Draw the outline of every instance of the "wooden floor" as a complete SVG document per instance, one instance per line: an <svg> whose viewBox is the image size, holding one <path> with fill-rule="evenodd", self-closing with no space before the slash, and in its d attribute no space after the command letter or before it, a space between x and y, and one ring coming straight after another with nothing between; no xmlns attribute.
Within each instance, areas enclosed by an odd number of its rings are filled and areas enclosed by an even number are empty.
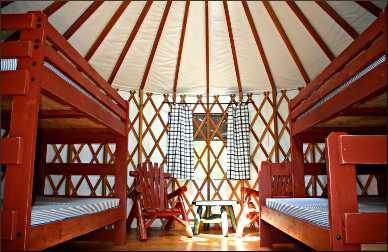
<svg viewBox="0 0 388 252"><path fill-rule="evenodd" d="M234 251L240 250L241 251L271 251L271 248L259 248L259 238L258 233L250 233L241 238L236 238L233 232L227 237L223 237L220 229L215 229L211 230L206 233L202 233L192 238L187 238L182 230L161 231L160 229L151 229L149 233L149 239L144 242L137 240L137 233L135 228L128 235L128 239L126 244L122 246L116 246L112 243L107 242L75 241L70 241L56 246L47 250L48 251L136 251L153 250L176 251L191 250L196 251L200 250L213 251L225 251L229 250ZM296 251L307 251L307 248L290 244L274 248L275 250Z"/></svg>
<svg viewBox="0 0 388 252"><path fill-rule="evenodd" d="M137 233L135 228L128 234L127 243L122 246L117 246L112 243L108 242L74 241L69 241L46 250L47 251L148 251L161 251L185 251L189 250L194 251L242 251L270 251L274 250L291 251L310 251L312 250L302 244L276 245L272 248L259 247L259 237L258 233L249 233L241 238L236 238L233 232L227 237L222 237L220 229L214 229L205 233L203 232L192 238L188 238L184 235L184 231L177 229L163 232L159 229L151 229L149 232L149 239L144 242L137 240ZM368 245L362 246L362 250L372 250L386 251L387 245Z"/></svg>

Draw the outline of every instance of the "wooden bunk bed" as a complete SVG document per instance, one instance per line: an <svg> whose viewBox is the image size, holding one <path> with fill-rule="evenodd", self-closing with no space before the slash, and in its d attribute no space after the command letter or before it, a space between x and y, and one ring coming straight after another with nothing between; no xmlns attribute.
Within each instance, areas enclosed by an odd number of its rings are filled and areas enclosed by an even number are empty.
<svg viewBox="0 0 388 252"><path fill-rule="evenodd" d="M386 11L373 23L328 66L324 70L317 78L312 81L290 102L291 150L291 163L275 163L265 162L261 164L259 175L260 201L260 246L270 246L275 243L290 242L290 236L317 250L360 250L362 243L387 243L387 218L385 201L378 203L377 199L370 197L366 199L357 196L356 185L356 174L378 174L385 178L387 171L387 139L386 135L387 123L387 79L386 46L387 40ZM304 174L327 174L328 179L327 198L310 198L306 196ZM304 164L303 143L326 143L326 164ZM378 179L379 188L385 188L384 179ZM378 192L386 193L384 189Z"/></svg>
<svg viewBox="0 0 388 252"><path fill-rule="evenodd" d="M0 140L0 158L4 179L4 195L1 213L1 245L3 250L40 250L79 236L95 231L94 237L104 238L123 244L126 239L126 210L127 168L128 104L48 22L47 17L43 12L32 12L24 14L1 15L1 30L14 33L1 44L1 106L1 128L7 132ZM76 195L72 197L41 197L44 193L45 176L50 174L79 175L113 175L115 182L112 197L100 197L86 198ZM116 145L114 163L110 165L74 163L46 164L47 144L75 144L77 143L111 143ZM79 213L69 212L65 215L62 211L62 206L77 208ZM52 211L62 214L57 217Z"/></svg>

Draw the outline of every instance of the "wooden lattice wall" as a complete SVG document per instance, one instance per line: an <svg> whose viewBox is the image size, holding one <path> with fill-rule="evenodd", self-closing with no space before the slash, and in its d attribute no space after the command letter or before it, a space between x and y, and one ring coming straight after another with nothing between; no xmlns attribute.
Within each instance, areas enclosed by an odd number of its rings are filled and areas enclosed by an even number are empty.
<svg viewBox="0 0 388 252"><path fill-rule="evenodd" d="M194 138L198 138L200 134L204 134L203 127L207 124L212 134L206 137L210 140L197 144L206 146L195 148L195 180L181 180L171 179L168 184L170 190L175 187L184 185L189 187L185 197L186 208L191 219L193 218L195 210L191 203L193 200L216 199L230 199L241 200L240 187L245 186L256 189L258 188L258 168L261 161L268 160L272 162L290 160L290 132L288 118L288 101L299 92L295 91L279 91L274 103L272 93L267 92L244 97L245 101L249 99L253 102L249 104L251 141L251 181L231 181L226 179L226 172L223 167L222 160L225 154L226 141L210 142L213 137L223 138L219 131L221 123L226 119L226 104L234 100L235 96L219 96L211 97L209 111L220 115L219 120L215 121L210 117L202 121L194 120L196 131ZM163 101L172 100L169 96L145 93L143 98L142 159L165 164L167 151L167 138L169 105ZM114 182L113 177L105 176L57 176L47 176L45 194L86 195L104 194L110 196ZM78 163L76 162L109 164L114 162L114 144L97 144L52 145L48 151L47 162L59 163L63 162ZM138 162L139 116L139 97L137 92L119 92L123 97L129 101L130 106L128 160L128 170L135 170ZM306 176L306 192L311 195L322 195L326 186L326 176ZM324 162L324 144L305 144L305 162ZM194 113L204 114L207 110L206 97L198 96L180 96L177 101L196 103L192 107ZM358 189L361 194L376 193L376 179L372 176L360 177L358 179ZM239 206L234 209L238 217L241 215ZM128 177L128 187L133 185L133 179Z"/></svg>

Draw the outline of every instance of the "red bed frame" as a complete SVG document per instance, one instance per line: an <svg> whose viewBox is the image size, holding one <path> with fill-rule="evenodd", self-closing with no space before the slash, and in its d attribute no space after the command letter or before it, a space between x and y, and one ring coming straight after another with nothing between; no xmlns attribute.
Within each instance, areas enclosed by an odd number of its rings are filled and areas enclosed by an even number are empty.
<svg viewBox="0 0 388 252"><path fill-rule="evenodd" d="M374 68L358 79L318 105L315 105L347 80L366 67L379 57L386 54L387 32L387 10L351 44L315 79L292 100L289 105L291 130L291 162L278 164L263 162L259 172L260 204L260 246L270 246L275 243L290 242L290 236L317 250L360 250L360 244L369 243L387 243L387 215L380 213L358 213L356 182L356 166L363 165L362 173L372 174L376 171L369 164L387 164L386 122L387 110L386 94L387 88L387 60ZM328 174L329 223L330 229L306 222L266 207L265 200L270 197L306 197L304 176L308 174ZM323 143L326 142L326 164L304 164L303 143ZM379 172L386 176L386 167L380 167ZM384 182L379 188L386 186Z"/></svg>
<svg viewBox="0 0 388 252"><path fill-rule="evenodd" d="M41 12L32 12L25 14L17 14L1 15L1 30L17 32L9 39L1 43L1 58L18 58L17 71L1 71L2 117L2 127L9 133L0 140L0 163L5 166L3 207L1 211L1 245L3 250L40 250L113 224L115 228L98 231L94 237L105 238L121 244L126 241L126 209L127 169L128 117L129 105L48 22L46 15ZM30 226L33 189L43 195L45 178L49 174L80 175L113 175L115 179L114 192L112 196L120 199L119 207L96 213L36 226ZM65 163L57 165L46 165L47 144L74 144L77 143L116 143L115 160L113 165L89 164L75 164ZM78 87L72 86L44 65L44 62L48 62L73 81ZM34 165L37 164L38 175L34 174Z"/></svg>

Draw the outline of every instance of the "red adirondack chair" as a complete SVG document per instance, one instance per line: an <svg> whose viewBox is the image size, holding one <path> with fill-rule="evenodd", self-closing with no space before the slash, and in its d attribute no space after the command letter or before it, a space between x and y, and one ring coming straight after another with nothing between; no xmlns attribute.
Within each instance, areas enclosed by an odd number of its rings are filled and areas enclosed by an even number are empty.
<svg viewBox="0 0 388 252"><path fill-rule="evenodd" d="M251 229L252 227L255 222L259 223L259 209L256 208L252 201L253 201L253 197L259 197L259 191L254 190L247 187L243 187L242 186L241 191L243 194L243 202L242 213L239 221L237 226L236 235L238 237L242 237L244 228L246 225L251 224Z"/></svg>
<svg viewBox="0 0 388 252"><path fill-rule="evenodd" d="M183 195L187 188L185 187L181 187L174 191L168 194L165 182L165 179L171 176L167 173L163 173L163 165L160 166L156 163L147 162L137 166L138 167L137 171L131 171L129 175L135 177L135 187L130 196L133 200L133 204L127 220L127 229L129 229L135 217L137 218L138 238L140 240L147 240L147 230L157 218L168 220L165 225L164 229L168 229L174 219L185 227L188 237L192 237L193 235L191 228L189 224L183 201ZM175 198L177 196L177 201L173 207L169 207L168 200ZM181 214L182 218L177 217Z"/></svg>

